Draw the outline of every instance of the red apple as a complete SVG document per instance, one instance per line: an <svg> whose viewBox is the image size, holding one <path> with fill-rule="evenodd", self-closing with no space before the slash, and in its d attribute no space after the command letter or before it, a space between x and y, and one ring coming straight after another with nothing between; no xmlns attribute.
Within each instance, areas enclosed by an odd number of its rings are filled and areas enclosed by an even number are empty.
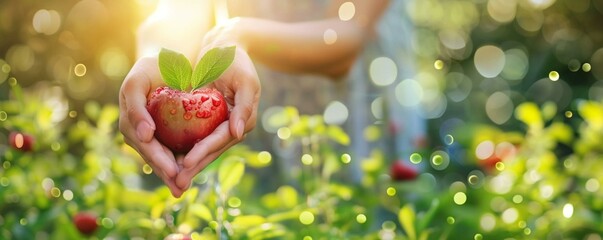
<svg viewBox="0 0 603 240"><path fill-rule="evenodd" d="M390 177L395 181L408 181L413 180L417 178L418 174L417 170L407 165L406 165L401 161L393 161L395 162L391 165L390 172Z"/></svg>
<svg viewBox="0 0 603 240"><path fill-rule="evenodd" d="M25 152L29 152L33 150L34 138L33 136L26 134L18 132L11 132L9 136L9 142L11 147L18 150Z"/></svg>
<svg viewBox="0 0 603 240"><path fill-rule="evenodd" d="M148 98L147 108L156 125L155 136L160 142L169 148L175 153L187 153L197 142L211 134L220 124L228 119L229 112L227 104L223 96L218 90L211 88L196 89L191 92L186 92L172 89L168 87L160 87Z"/></svg>
<svg viewBox="0 0 603 240"><path fill-rule="evenodd" d="M84 235L89 236L93 234L97 229L98 228L97 217L94 215L90 213L80 212L75 215L73 219L74 224L80 233Z"/></svg>

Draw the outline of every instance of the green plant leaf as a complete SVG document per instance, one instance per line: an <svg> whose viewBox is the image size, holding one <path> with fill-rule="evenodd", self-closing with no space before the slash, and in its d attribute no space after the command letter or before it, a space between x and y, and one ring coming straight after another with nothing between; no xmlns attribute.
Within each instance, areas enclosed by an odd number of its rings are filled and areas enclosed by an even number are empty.
<svg viewBox="0 0 603 240"><path fill-rule="evenodd" d="M191 204L189 210L193 215L204 220L208 222L212 221L213 219L211 212L208 207L204 205L199 203L194 203L196 204Z"/></svg>
<svg viewBox="0 0 603 240"><path fill-rule="evenodd" d="M191 77L192 73L192 69L190 61L182 54L168 49L162 48L159 54L159 59L158 61L160 72L165 83L171 88L179 90L183 90L187 89L190 84Z"/></svg>
<svg viewBox="0 0 603 240"><path fill-rule="evenodd" d="M218 178L220 186L221 193L225 194L229 192L234 186L238 184L244 173L244 163L242 159L235 156L224 159L220 166L218 170Z"/></svg>
<svg viewBox="0 0 603 240"><path fill-rule="evenodd" d="M350 144L350 139L346 132L340 127L336 125L329 125L327 129L327 135L333 140L338 143L346 146Z"/></svg>
<svg viewBox="0 0 603 240"><path fill-rule="evenodd" d="M417 239L416 230L414 224L416 215L414 210L411 205L408 204L401 208L398 215L400 223L402 226L407 235L410 240L415 240Z"/></svg>
<svg viewBox="0 0 603 240"><path fill-rule="evenodd" d="M524 102L517 106L515 110L515 117L527 125L534 128L539 128L539 129L543 127L543 119L540 110L536 104L532 102Z"/></svg>
<svg viewBox="0 0 603 240"><path fill-rule="evenodd" d="M431 203L431 205L428 211L423 215L418 224L417 230L420 235L421 233L421 238L423 238L423 237L426 232L424 232L428 227L439 208L440 203L438 199L433 199Z"/></svg>
<svg viewBox="0 0 603 240"><path fill-rule="evenodd" d="M195 67L192 77L191 85L194 90L204 85L212 82L222 75L225 70L230 66L234 59L235 54L236 46L232 46L228 47L214 48L205 53Z"/></svg>
<svg viewBox="0 0 603 240"><path fill-rule="evenodd" d="M234 219L231 223L234 228L240 231L246 232L249 228L253 227L258 226L266 222L266 220L264 217L257 215L242 215L234 218Z"/></svg>

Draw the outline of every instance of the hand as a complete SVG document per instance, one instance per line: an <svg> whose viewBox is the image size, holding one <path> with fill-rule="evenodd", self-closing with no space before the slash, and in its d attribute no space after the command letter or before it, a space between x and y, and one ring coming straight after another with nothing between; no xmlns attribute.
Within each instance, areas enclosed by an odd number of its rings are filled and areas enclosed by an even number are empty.
<svg viewBox="0 0 603 240"><path fill-rule="evenodd" d="M256 124L257 111L260 94L260 83L254 66L248 55L241 47L237 47L234 60L230 67L222 74L220 78L207 87L213 87L222 92L228 104L232 106L229 119L217 127L209 136L198 142L182 160L183 168L177 176L176 181L176 186L181 189L187 189L196 175L212 162L227 149L243 140L245 134L253 129ZM206 51L215 46L214 44L204 44Z"/></svg>
<svg viewBox="0 0 603 240"><path fill-rule="evenodd" d="M175 182L179 169L174 154L154 137L155 124L146 108L147 98L148 94L159 86L163 85L157 62L157 57L145 57L138 60L134 65L122 84L120 91L119 105L120 109L119 127L125 138L125 142L134 148L152 168L154 173L161 178L170 190L173 196L177 197L181 196L184 190L178 187Z"/></svg>

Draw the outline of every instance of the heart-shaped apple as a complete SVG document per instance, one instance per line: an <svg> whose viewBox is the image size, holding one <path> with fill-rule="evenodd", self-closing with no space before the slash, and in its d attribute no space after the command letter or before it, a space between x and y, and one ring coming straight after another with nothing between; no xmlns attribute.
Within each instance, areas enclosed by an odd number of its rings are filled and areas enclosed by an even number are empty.
<svg viewBox="0 0 603 240"><path fill-rule="evenodd" d="M147 103L147 108L156 125L155 138L175 153L187 153L199 141L211 134L220 124L228 119L229 112L227 103L221 93L213 88L200 88L214 81L228 68L234 59L235 46L223 48L214 48L207 52L198 63L193 71L190 63L184 55L167 49L162 49L159 55L159 67L163 80L168 85L157 88L149 97Z"/></svg>

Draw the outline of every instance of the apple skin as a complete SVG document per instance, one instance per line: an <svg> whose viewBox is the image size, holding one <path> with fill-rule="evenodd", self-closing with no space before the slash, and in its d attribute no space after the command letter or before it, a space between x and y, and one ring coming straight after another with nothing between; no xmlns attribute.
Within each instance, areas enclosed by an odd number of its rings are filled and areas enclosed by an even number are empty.
<svg viewBox="0 0 603 240"><path fill-rule="evenodd" d="M179 90L175 90L164 86L156 89L149 98L147 104L147 108L156 125L156 129L154 134L157 140L177 154L184 154L190 151L195 144L209 135L222 123L228 119L229 113L228 106L223 96L218 90L211 88L206 88L196 89L191 92L184 92Z"/></svg>
<svg viewBox="0 0 603 240"><path fill-rule="evenodd" d="M410 181L416 179L418 175L418 171L413 168L402 163L402 161L394 161L391 166L390 171L390 176L393 181Z"/></svg>
<svg viewBox="0 0 603 240"><path fill-rule="evenodd" d="M9 143L12 148L23 152L29 152L33 151L33 146L35 141L34 137L28 134L17 132L11 132L9 135Z"/></svg>
<svg viewBox="0 0 603 240"><path fill-rule="evenodd" d="M94 214L90 213L83 212L79 212L74 216L73 220L74 224L80 233L84 235L89 236L91 235L97 230L98 226L97 218Z"/></svg>

